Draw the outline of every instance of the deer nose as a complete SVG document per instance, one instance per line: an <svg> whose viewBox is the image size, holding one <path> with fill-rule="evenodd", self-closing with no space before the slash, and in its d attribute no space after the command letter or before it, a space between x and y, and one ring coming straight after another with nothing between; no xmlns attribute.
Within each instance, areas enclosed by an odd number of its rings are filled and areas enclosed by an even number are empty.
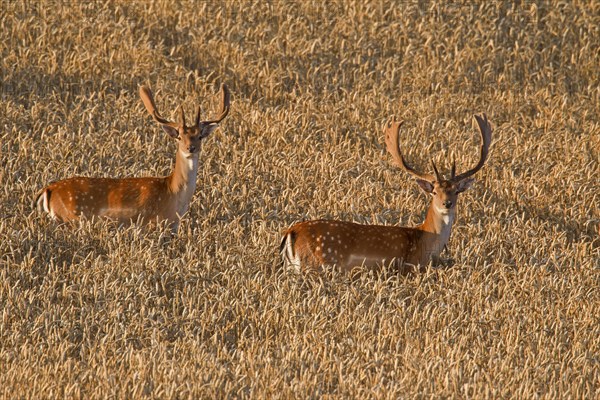
<svg viewBox="0 0 600 400"><path fill-rule="evenodd" d="M192 145L191 144L188 148L188 150L190 153L194 153L196 150L196 146Z"/></svg>
<svg viewBox="0 0 600 400"><path fill-rule="evenodd" d="M448 209L450 209L451 208L453 204L451 200L447 200L443 202L443 205Z"/></svg>

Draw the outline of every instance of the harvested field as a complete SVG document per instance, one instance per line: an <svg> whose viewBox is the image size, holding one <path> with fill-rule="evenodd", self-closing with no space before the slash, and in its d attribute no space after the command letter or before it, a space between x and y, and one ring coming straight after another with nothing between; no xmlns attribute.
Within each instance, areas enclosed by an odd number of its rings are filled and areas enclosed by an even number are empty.
<svg viewBox="0 0 600 400"><path fill-rule="evenodd" d="M600 85L600 1L444 5L348 0L326 2L41 2L2 1L0 9L0 287L0 398L49 398L600 398ZM401 138L407 158L425 170L432 159L447 172L454 157L460 172L478 160L479 133L472 115L485 112L495 129L491 155L472 188L460 196L458 217L446 257L453 258L454 266L410 276L364 274L353 280L332 271L314 279L280 271L278 249L281 232L296 221L326 217L371 224L414 225L423 220L428 200L409 176L393 164L383 142L383 124L392 117L405 120ZM175 238L168 239L168 229L120 228L102 219L62 225L30 207L35 193L49 182L74 175L108 177L168 175L173 165L176 144L149 118L138 96L139 85L150 85L164 114L171 117L182 103L190 116L199 104L207 117L216 112L218 87L225 82L232 92L232 112L202 147L197 192Z"/></svg>

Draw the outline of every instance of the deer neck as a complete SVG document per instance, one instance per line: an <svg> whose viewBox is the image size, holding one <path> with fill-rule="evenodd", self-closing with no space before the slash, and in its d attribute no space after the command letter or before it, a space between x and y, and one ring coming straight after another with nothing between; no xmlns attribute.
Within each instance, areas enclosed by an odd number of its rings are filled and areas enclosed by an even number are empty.
<svg viewBox="0 0 600 400"><path fill-rule="evenodd" d="M195 153L190 156L186 154L179 148L176 155L175 166L173 172L168 178L169 188L171 192L177 199L177 212L181 215L186 212L196 187L196 182L198 167L199 154Z"/></svg>
<svg viewBox="0 0 600 400"><path fill-rule="evenodd" d="M448 209L437 208L433 201L432 201L427 212L426 218L422 225L419 228L420 230L434 234L437 239L436 241L436 245L442 247L448 243L453 223L455 219L455 208Z"/></svg>

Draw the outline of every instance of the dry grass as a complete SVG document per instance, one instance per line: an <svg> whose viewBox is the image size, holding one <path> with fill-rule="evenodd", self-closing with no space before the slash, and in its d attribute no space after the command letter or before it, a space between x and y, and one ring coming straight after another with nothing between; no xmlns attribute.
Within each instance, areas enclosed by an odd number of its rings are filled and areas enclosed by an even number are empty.
<svg viewBox="0 0 600 400"><path fill-rule="evenodd" d="M509 5L417 5L343 1L333 2L178 3L114 2L70 3L3 2L1 6L0 181L0 397L167 398L182 397L321 398L410 398L414 397L591 398L600 396L599 150L600 146L600 3L596 1ZM281 230L303 218L332 217L367 223L416 224L423 216L427 201L409 177L392 165L384 149L381 126L391 116L407 120L402 135L409 158L424 167L432 157L447 168L453 154L461 167L476 161L478 137L472 114L486 111L496 130L491 156L473 189L462 195L458 221L450 245L454 268L411 277L363 276L355 281L333 274L314 280L268 270L279 263L277 252ZM156 91L160 109L173 110L182 101L189 113L200 101L207 113L216 107L214 94L224 81L234 95L231 115L202 149L199 188L177 239L164 241L165 230L118 229L103 221L61 226L29 208L33 194L47 182L75 174L101 176L166 175L173 163L175 145L149 120L137 95L138 85L148 84Z"/></svg>

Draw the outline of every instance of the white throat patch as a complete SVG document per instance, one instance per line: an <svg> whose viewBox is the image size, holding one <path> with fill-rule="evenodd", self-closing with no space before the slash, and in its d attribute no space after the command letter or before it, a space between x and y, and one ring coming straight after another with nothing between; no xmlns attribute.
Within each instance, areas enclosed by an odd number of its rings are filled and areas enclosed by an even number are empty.
<svg viewBox="0 0 600 400"><path fill-rule="evenodd" d="M444 225L449 225L452 221L452 215L451 210L444 208L439 208L435 206L434 206L436 213L438 213L442 218Z"/></svg>
<svg viewBox="0 0 600 400"><path fill-rule="evenodd" d="M198 162L198 153L193 154L180 149L180 153L183 159L186 163L187 164L185 164L189 171L195 170L197 168Z"/></svg>
<svg viewBox="0 0 600 400"><path fill-rule="evenodd" d="M442 220L443 220L444 225L449 225L451 220L450 215L448 214L443 214Z"/></svg>

